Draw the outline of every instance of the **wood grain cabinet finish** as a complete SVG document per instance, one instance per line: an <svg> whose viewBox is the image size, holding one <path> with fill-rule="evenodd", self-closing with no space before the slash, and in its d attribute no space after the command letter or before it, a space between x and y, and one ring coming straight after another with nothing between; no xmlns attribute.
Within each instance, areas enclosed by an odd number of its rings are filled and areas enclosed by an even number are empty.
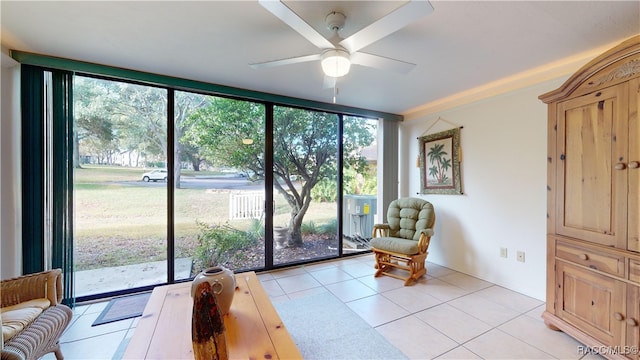
<svg viewBox="0 0 640 360"><path fill-rule="evenodd" d="M616 164L622 164L627 157L627 132L625 128L628 124L627 107L627 83L614 86L559 103L557 115L557 151L560 155L557 164L556 190L557 188L556 233L605 245L626 248L627 218L627 171L614 169Z"/></svg>
<svg viewBox="0 0 640 360"><path fill-rule="evenodd" d="M621 281L579 268L566 263L559 262L556 269L558 289L558 298L562 300L558 309L557 314L560 318L576 327L584 330L606 345L612 346L621 343L624 332L624 322L616 319L625 316L625 297L626 285Z"/></svg>
<svg viewBox="0 0 640 360"><path fill-rule="evenodd" d="M639 116L640 98L640 35L636 35L594 59L569 78L560 88L539 96L548 106L548 138L547 179L548 183L547 208L547 302L543 317L548 327L566 332L585 345L597 349L608 348L607 352L600 354L608 358L637 358L640 347L640 124Z"/></svg>
<svg viewBox="0 0 640 360"><path fill-rule="evenodd" d="M625 319L626 333L626 345L629 350L635 350L640 349L640 286L628 286L627 291L627 318ZM633 359L639 359L638 351L629 351L627 356Z"/></svg>
<svg viewBox="0 0 640 360"><path fill-rule="evenodd" d="M625 271L625 257L621 254L613 254L605 253L597 249L594 249L579 245L569 243L565 241L559 240L556 244L556 258L563 259L573 263L587 267L590 269L600 271L612 275L616 275L620 277L624 277Z"/></svg>

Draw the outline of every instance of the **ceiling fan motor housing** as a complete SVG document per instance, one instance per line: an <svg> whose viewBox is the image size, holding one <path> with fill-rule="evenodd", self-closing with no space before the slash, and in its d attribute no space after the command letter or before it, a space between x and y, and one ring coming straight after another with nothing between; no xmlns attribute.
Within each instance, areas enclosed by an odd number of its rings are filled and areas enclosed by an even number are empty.
<svg viewBox="0 0 640 360"><path fill-rule="evenodd" d="M345 23L346 17L345 15L339 12L334 11L330 13L325 17L325 23L328 29L332 31L337 32L343 29Z"/></svg>

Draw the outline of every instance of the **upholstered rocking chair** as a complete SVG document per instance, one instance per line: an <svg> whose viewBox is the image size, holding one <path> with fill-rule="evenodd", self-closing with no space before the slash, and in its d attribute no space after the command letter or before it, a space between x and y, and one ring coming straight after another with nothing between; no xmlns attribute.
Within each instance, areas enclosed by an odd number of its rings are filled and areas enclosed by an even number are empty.
<svg viewBox="0 0 640 360"><path fill-rule="evenodd" d="M435 223L435 212L432 204L426 200L406 197L397 199L390 203L387 213L387 224L374 224L372 239L370 243L375 257L377 270L375 277L385 275L404 280L405 287L426 274L425 264L429 245ZM402 276L402 272L399 273L393 269L400 269L408 271L408 276Z"/></svg>

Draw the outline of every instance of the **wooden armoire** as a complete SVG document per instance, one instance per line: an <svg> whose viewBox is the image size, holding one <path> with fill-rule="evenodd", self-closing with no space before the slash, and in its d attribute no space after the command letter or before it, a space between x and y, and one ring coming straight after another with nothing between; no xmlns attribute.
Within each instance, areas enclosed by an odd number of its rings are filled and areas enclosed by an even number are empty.
<svg viewBox="0 0 640 360"><path fill-rule="evenodd" d="M548 162L547 281L546 308L543 317L548 327L565 332L608 358L624 357L638 359L640 347L640 122L638 113L640 105L640 34L625 41L591 61L572 76L557 90L541 95L540 99L548 105Z"/></svg>

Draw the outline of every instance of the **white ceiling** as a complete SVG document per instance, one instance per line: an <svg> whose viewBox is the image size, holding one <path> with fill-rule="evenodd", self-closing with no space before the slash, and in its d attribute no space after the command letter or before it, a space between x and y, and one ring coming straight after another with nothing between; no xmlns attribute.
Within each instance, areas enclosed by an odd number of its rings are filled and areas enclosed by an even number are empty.
<svg viewBox="0 0 640 360"><path fill-rule="evenodd" d="M247 64L318 53L317 48L254 1L136 2L51 1L39 2L1 0L2 47L6 48L108 65L330 103L334 91L323 88L323 78L319 61L255 70ZM408 75L402 75L354 65L348 75L338 81L339 92L337 103L356 107L401 114L424 104L542 65L630 37L640 32L640 2L586 1L432 1L433 13L366 47L362 51L418 64ZM284 1L289 7L325 36L331 36L324 24L325 15L334 10L343 12L348 19L341 36L346 37L403 4L399 1Z"/></svg>

